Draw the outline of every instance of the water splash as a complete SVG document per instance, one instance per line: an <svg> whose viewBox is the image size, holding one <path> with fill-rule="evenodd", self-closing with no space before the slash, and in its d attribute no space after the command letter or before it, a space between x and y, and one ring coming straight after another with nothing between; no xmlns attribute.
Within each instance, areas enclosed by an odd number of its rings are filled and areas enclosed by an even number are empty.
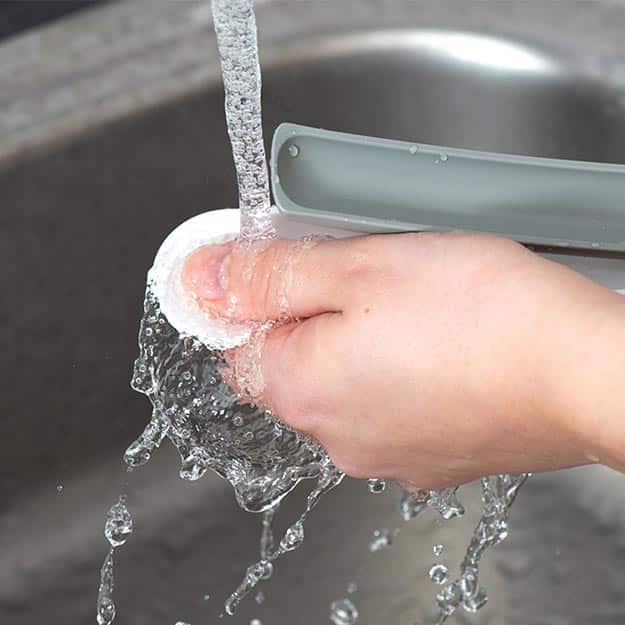
<svg viewBox="0 0 625 625"><path fill-rule="evenodd" d="M116 615L116 608L113 600L114 582L114 555L115 549L125 544L133 530L133 522L132 517L126 505L126 495L121 495L108 511L104 529L104 533L109 543L110 547L100 571L100 583L96 607L96 616L98 625L111 625Z"/></svg>
<svg viewBox="0 0 625 625"><path fill-rule="evenodd" d="M131 386L151 399L153 409L151 421L138 439L129 446L124 458L133 466L147 462L152 452L166 437L178 450L181 462L180 475L184 480L199 480L209 468L232 484L239 505L250 512L262 512L273 508L303 479L320 479L334 468L327 454L321 446L280 423L272 413L237 395L227 382L232 353L213 351L192 337L180 337L161 312L148 284L139 337L140 354L136 361ZM252 438L244 436L245 432L253 432Z"/></svg>
<svg viewBox="0 0 625 625"><path fill-rule="evenodd" d="M304 535L304 524L307 517L317 504L322 495L339 485L344 478L344 474L339 471L330 462L314 488L307 496L306 508L297 521L287 529L278 546L271 551L266 551L263 559L248 567L241 583L226 601L225 608L227 613L232 615L240 603L267 575L268 570L273 570L273 563L283 555L298 548L303 543Z"/></svg>
<svg viewBox="0 0 625 625"><path fill-rule="evenodd" d="M111 548L108 553L101 568L100 575L100 583L97 601L96 616L98 625L111 625L116 616L116 608L113 600L114 582L114 562L113 557L115 548Z"/></svg>
<svg viewBox="0 0 625 625"><path fill-rule="evenodd" d="M369 551L376 552L381 550L391 545L393 541L393 535L389 529L384 528L374 530L372 538L369 544Z"/></svg>
<svg viewBox="0 0 625 625"><path fill-rule="evenodd" d="M128 538L132 534L133 528L133 522L132 517L126 505L123 495L110 509L107 515L104 533L112 548L116 548L125 544Z"/></svg>
<svg viewBox="0 0 625 625"><path fill-rule="evenodd" d="M448 569L445 565L441 564L434 564L430 569L428 573L429 577L434 583L440 585L445 584L448 580L449 573Z"/></svg>
<svg viewBox="0 0 625 625"><path fill-rule="evenodd" d="M384 492L386 488L386 481L382 479L374 478L368 479L368 489L370 493L375 494L380 494Z"/></svg>
<svg viewBox="0 0 625 625"><path fill-rule="evenodd" d="M355 624L359 616L358 610L354 604L350 599L345 598L332 602L330 609L330 622L334 625L353 625Z"/></svg>
<svg viewBox="0 0 625 625"><path fill-rule="evenodd" d="M439 557L443 554L444 550L444 546L442 544L438 544L433 546L432 550L434 555L438 557Z"/></svg>
<svg viewBox="0 0 625 625"><path fill-rule="evenodd" d="M481 517L475 529L464 558L461 564L459 577L445 586L436 598L439 613L437 623L441 625L460 607L473 614L486 605L488 598L487 591L479 585L479 566L481 558L488 548L498 545L507 537L509 512L519 490L528 478L528 474L500 475L482 478L481 485L483 510Z"/></svg>

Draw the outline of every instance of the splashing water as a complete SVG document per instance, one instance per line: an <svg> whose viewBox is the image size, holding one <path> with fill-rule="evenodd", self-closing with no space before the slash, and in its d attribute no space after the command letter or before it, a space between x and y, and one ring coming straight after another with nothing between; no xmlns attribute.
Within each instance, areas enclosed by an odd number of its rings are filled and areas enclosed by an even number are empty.
<svg viewBox="0 0 625 625"><path fill-rule="evenodd" d="M123 496L111 508L107 516L105 527L105 535L112 547L115 548L124 545L131 534L133 530L133 522L129 511L125 504Z"/></svg>
<svg viewBox="0 0 625 625"><path fill-rule="evenodd" d="M482 515L475 529L464 558L460 566L460 574L457 579L446 585L436 597L437 606L439 611L437 625L441 625L460 607L473 614L486 605L488 598L487 591L479 585L479 566L481 558L487 549L501 543L508 536L508 521L510 509L520 489L527 479L529 474L501 475L481 478L482 500ZM411 495L425 501L426 505L437 509L445 519L452 509L460 515L463 509L456 496L456 489L445 489L445 491L432 491L425 495Z"/></svg>
<svg viewBox="0 0 625 625"><path fill-rule="evenodd" d="M369 544L369 550L372 552L376 552L381 550L391 545L393 541L393 535L389 529L383 528L385 529L378 529L374 530L372 539Z"/></svg>
<svg viewBox="0 0 625 625"><path fill-rule="evenodd" d="M106 518L104 533L109 543L110 547L100 571L100 583L97 600L96 615L98 625L111 625L116 616L116 608L113 600L114 582L114 552L116 548L125 544L133 530L133 524L132 517L126 505L126 498L122 495L110 509Z"/></svg>
<svg viewBox="0 0 625 625"><path fill-rule="evenodd" d="M384 492L386 488L386 481L382 479L372 478L368 480L368 489L370 493L375 494L380 494Z"/></svg>
<svg viewBox="0 0 625 625"><path fill-rule="evenodd" d="M359 613L353 602L348 598L333 601L330 607L330 622L334 625L354 625L358 619Z"/></svg>
<svg viewBox="0 0 625 625"><path fill-rule="evenodd" d="M435 583L441 585L447 582L448 578L448 568L444 565L440 564L436 564L431 567L428 574L431 580Z"/></svg>

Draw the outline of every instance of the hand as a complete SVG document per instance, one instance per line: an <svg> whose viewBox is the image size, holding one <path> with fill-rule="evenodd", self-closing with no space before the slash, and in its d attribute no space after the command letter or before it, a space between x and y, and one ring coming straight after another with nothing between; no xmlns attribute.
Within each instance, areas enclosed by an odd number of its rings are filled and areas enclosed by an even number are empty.
<svg viewBox="0 0 625 625"><path fill-rule="evenodd" d="M424 233L374 236L300 243L279 240L245 249L229 244L199 249L186 262L183 278L205 310L237 320L295 319L269 331L262 351L263 399L284 422L322 442L337 466L351 476L392 478L425 489L459 484L487 474L549 470L600 461L617 466L625 465L621 444L625 438L625 342L625 299L560 265L547 260L510 241L492 236L461 233Z"/></svg>

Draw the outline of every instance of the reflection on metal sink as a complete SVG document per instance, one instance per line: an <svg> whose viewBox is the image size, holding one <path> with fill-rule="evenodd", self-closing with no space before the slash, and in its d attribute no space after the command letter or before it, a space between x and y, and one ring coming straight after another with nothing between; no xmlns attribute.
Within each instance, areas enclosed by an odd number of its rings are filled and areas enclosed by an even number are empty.
<svg viewBox="0 0 625 625"><path fill-rule="evenodd" d="M2 510L0 517L0 621L20 625L90 622L94 616L97 573L106 546L100 526L125 477L121 465L122 450L145 423L148 405L128 387L146 270L159 243L176 224L203 209L235 205L235 184L224 124L221 84L206 5L163 0L129 0L8 41L0 49L2 83L0 126L0 257L10 306L0 309L4 387L0 431ZM616 2L568 3L475 1L356 0L310 3L265 0L259 7L267 137L281 121L444 145L554 157L625 163L625 5ZM427 578L434 543L443 543L449 565L459 560L474 517L442 527L432 516L407 524L392 548L370 555L367 542L374 528L401 526L395 495L370 496L362 483L350 481L324 500L311 520L303 549L281 562L274 579L263 588L267 598L262 607L250 600L232 622L245 623L254 615L269 623L326 623L329 601L345 595L347 582L357 580L361 623L412 623L426 616L436 589ZM130 506L136 514L136 533L118 558L118 620L135 624L215 622L223 601L257 551L258 519L236 510L228 487L213 475L192 486L178 481L172 450L163 448L151 464L132 475ZM574 497L583 476L567 474L534 478L513 509L511 538L486 559L484 577L492 597L488 609L464 622L536 625L549 622L608 623L625 622L622 591L625 554L616 548L618 528L599 527ZM301 501L284 504L283 519L292 518Z"/></svg>

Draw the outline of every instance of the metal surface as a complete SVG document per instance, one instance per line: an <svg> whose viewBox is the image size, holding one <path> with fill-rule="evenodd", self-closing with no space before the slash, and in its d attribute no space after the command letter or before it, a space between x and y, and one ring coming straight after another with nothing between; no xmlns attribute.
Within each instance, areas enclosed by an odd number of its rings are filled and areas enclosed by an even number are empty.
<svg viewBox="0 0 625 625"><path fill-rule="evenodd" d="M128 388L146 271L161 240L177 223L207 208L230 206L235 202L235 183L225 129L214 45L205 3L139 0L118 3L7 43L0 50L0 252L3 304L0 308L0 369L3 378L0 429L0 622L21 625L93 622L99 567L104 554L103 517L125 480L120 455L147 418L147 403ZM434 144L553 157L625 163L625 5L621 2L346 0L336 2L263 2L259 8L267 138L281 121ZM151 464L131 475L129 507L136 513L136 533L118 556L118 622L135 625L216 622L222 600L257 553L258 520L235 509L229 488L213 476L191 486L178 480L172 451L164 447ZM254 615L266 623L311 625L326 622L329 601L345 595L346 584L355 577L361 590L355 595L363 624L404 625L422 617L437 590L426 577L433 543L445 543L448 563L456 562L469 532L469 521L440 528L432 516L410 524L390 550L369 555L366 544L373 528L400 526L393 495L369 496L363 483L350 482L325 499L311 519L303 549L281 563L261 606L249 601L232 623L245 623ZM457 622L545 625L555 623L616 625L625 622L624 582L625 554L617 545L623 529L610 522L602 526L578 503L577 490L605 488L601 471L588 482L573 474L534 478L515 504L510 540L488 558L484 573L493 601L478 617L459 616ZM292 518L301 502L286 504L283 519Z"/></svg>

